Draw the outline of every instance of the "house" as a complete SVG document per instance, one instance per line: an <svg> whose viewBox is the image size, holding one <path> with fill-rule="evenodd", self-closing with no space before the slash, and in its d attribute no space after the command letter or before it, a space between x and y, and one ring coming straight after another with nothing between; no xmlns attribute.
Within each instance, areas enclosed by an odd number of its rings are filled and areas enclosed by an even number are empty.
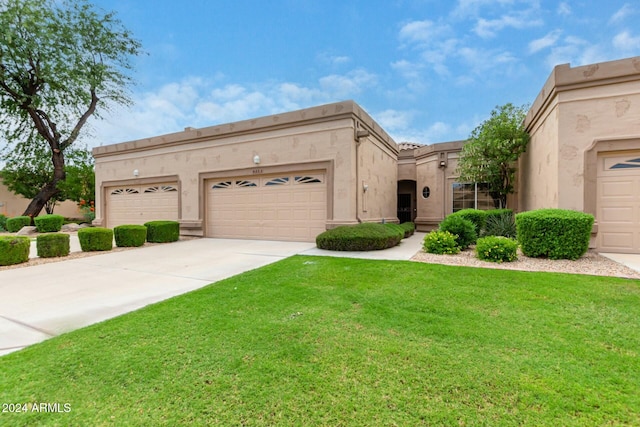
<svg viewBox="0 0 640 427"><path fill-rule="evenodd" d="M0 178L0 214L10 217L20 216L26 209L30 202L30 200L11 192L3 183ZM53 212L56 214L62 215L67 218L81 218L83 216L75 202L68 200L57 204ZM46 213L43 208L41 215L47 214Z"/></svg>
<svg viewBox="0 0 640 427"><path fill-rule="evenodd" d="M186 128L183 132L95 148L96 192L96 225L111 227L126 223L141 223L157 219L179 220L182 234L209 237L312 241L318 233L335 226L365 222L393 222L413 220L420 231L432 229L450 212L466 208L490 209L496 206L483 183L460 182L455 171L464 140L422 146L409 143L398 144L353 100L201 129ZM602 251L640 253L640 57L582 67L556 66L528 113L525 124L532 137L529 148L520 161L517 190L507 203L518 211L552 207L581 210L596 215L592 245Z"/></svg>

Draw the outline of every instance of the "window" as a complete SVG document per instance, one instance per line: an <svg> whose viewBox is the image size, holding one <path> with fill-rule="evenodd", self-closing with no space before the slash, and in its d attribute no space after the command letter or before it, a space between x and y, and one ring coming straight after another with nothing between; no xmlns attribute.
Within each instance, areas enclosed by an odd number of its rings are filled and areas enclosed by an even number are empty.
<svg viewBox="0 0 640 427"><path fill-rule="evenodd" d="M640 158L635 158L637 159L630 159L616 164L610 167L610 169L625 169L636 168L640 168Z"/></svg>
<svg viewBox="0 0 640 427"><path fill-rule="evenodd" d="M453 204L452 209L453 213L463 209L474 209L486 210L495 208L494 200L489 193L488 188L488 184L484 183L452 183L453 196L452 198Z"/></svg>
<svg viewBox="0 0 640 427"><path fill-rule="evenodd" d="M422 191L422 196L425 200L426 199L430 196L430 188L427 186L425 186Z"/></svg>
<svg viewBox="0 0 640 427"><path fill-rule="evenodd" d="M286 185L289 181L289 177L280 177L278 178L274 178L269 180L265 185L267 186L282 185Z"/></svg>

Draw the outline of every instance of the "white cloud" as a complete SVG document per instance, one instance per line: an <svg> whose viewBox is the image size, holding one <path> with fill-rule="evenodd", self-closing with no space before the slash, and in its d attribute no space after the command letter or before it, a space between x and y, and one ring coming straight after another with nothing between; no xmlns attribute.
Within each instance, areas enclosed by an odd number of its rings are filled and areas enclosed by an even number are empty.
<svg viewBox="0 0 640 427"><path fill-rule="evenodd" d="M628 30L623 32L618 34L614 37L612 42L614 47L620 51L624 54L638 54L640 51L640 36L633 37Z"/></svg>
<svg viewBox="0 0 640 427"><path fill-rule="evenodd" d="M557 14L561 16L568 16L572 15L572 10L570 6L567 2L562 2L558 5L557 10Z"/></svg>
<svg viewBox="0 0 640 427"><path fill-rule="evenodd" d="M499 6L512 5L516 0L458 0L456 7L452 13L452 16L462 18L470 16L474 16L478 14L481 8L486 7L494 7Z"/></svg>
<svg viewBox="0 0 640 427"><path fill-rule="evenodd" d="M324 77L319 80L320 87L325 93L329 94L333 97L341 99L347 98L361 93L363 89L374 86L377 82L377 77L374 75L362 69L356 69L358 70L353 70L343 75L334 74Z"/></svg>
<svg viewBox="0 0 640 427"><path fill-rule="evenodd" d="M409 111L400 111L392 109L388 109L373 115L373 116L378 123L387 131L402 130L406 129L409 127L414 116L414 113Z"/></svg>
<svg viewBox="0 0 640 427"><path fill-rule="evenodd" d="M628 17L638 12L635 8L628 3L626 3L610 17L609 23L618 23L624 20Z"/></svg>
<svg viewBox="0 0 640 427"><path fill-rule="evenodd" d="M498 19L488 20L483 18L479 18L473 31L479 36L485 38L494 37L497 33L505 28L524 29L543 25L543 20L533 17L533 14L528 11L527 11L504 15Z"/></svg>
<svg viewBox="0 0 640 427"><path fill-rule="evenodd" d="M435 44L440 37L448 33L450 29L448 25L438 24L428 20L421 21L413 21L406 24L400 29L399 35L400 41L408 42L420 46L431 45Z"/></svg>
<svg viewBox="0 0 640 427"><path fill-rule="evenodd" d="M331 66L338 66L346 64L351 62L351 57L344 55L336 55L326 52L322 52L317 55L317 60L323 64L327 64Z"/></svg>
<svg viewBox="0 0 640 427"><path fill-rule="evenodd" d="M548 33L548 34L541 38L534 40L529 43L528 48L529 53L535 53L539 51L552 46L556 44L562 32L561 30L555 30Z"/></svg>

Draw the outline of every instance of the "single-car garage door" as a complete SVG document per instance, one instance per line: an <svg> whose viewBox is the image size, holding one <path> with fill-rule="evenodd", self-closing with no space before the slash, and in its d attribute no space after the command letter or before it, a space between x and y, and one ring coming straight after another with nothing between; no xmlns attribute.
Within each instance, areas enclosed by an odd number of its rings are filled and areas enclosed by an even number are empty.
<svg viewBox="0 0 640 427"><path fill-rule="evenodd" d="M597 211L598 230L597 245L599 251L604 252L627 253L635 253L640 254L640 152L621 155L604 155L599 158L597 193L598 206Z"/></svg>
<svg viewBox="0 0 640 427"><path fill-rule="evenodd" d="M206 236L211 237L268 240L307 241L315 241L315 237L326 229L327 195L326 177L323 171L257 176L251 176L216 179L207 181L207 217Z"/></svg>
<svg viewBox="0 0 640 427"><path fill-rule="evenodd" d="M156 183L149 185L135 186L127 185L107 188L106 195L106 220L108 228L124 224L141 224L154 220L178 220L178 188L177 183Z"/></svg>

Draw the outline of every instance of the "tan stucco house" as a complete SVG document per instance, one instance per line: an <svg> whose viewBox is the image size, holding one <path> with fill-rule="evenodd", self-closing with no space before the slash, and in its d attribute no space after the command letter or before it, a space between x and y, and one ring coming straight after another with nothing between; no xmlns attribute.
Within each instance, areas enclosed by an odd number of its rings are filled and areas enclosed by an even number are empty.
<svg viewBox="0 0 640 427"><path fill-rule="evenodd" d="M490 209L495 205L483 184L459 182L456 173L457 162L464 140L423 146L409 143L398 144L354 101L347 101L201 129L187 128L182 132L96 148L96 224L110 227L126 223L140 223L156 219L178 219L182 234L213 237L313 241L318 233L338 225L386 221L393 222L413 220L421 231L434 228L449 213L466 208ZM531 135L531 144L520 162L517 193L507 203L518 211L550 207L582 210L596 215L593 245L602 251L640 253L640 57L581 67L557 66L530 109L525 124Z"/></svg>

